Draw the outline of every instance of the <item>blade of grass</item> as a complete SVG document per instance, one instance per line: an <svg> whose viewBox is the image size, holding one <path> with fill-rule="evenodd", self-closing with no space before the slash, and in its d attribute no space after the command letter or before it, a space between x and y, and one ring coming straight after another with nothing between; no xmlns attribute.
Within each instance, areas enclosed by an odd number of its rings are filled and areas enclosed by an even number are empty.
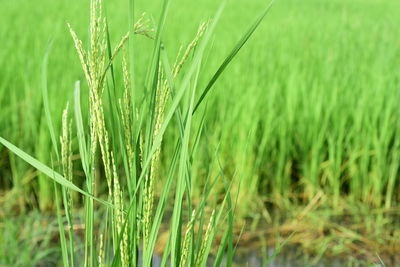
<svg viewBox="0 0 400 267"><path fill-rule="evenodd" d="M106 201L93 196L78 187L69 181L60 174L31 156L1 137L0 138L0 143L2 144L15 154L32 166L52 179L61 185L65 187L80 193L99 202L100 203L109 207L113 208L112 204Z"/></svg>
<svg viewBox="0 0 400 267"><path fill-rule="evenodd" d="M68 260L67 244L65 236L64 226L62 218L62 214L60 202L60 198L58 190L58 186L59 186L54 180L54 188L56 205L57 213L57 218L59 230L60 242L62 254L63 266L70 266ZM73 265L73 262L70 263Z"/></svg>
<svg viewBox="0 0 400 267"><path fill-rule="evenodd" d="M51 117L51 114L49 106L48 96L47 75L47 69L49 54L51 50L52 45L52 41L49 41L44 57L42 67L42 94L44 110L48 127L49 129L50 134L52 143L57 157L57 161L59 162L60 160L58 147L58 143L56 140L54 128Z"/></svg>
<svg viewBox="0 0 400 267"><path fill-rule="evenodd" d="M273 3L273 0L262 12L260 16L256 18L256 19L251 26L245 33L239 41L234 47L225 59L213 76L202 93L194 108L193 113L195 113L199 106L202 102L220 76L232 60L237 54L244 45L246 43L257 28L270 9Z"/></svg>
<svg viewBox="0 0 400 267"><path fill-rule="evenodd" d="M56 141L54 127L52 121L48 98L48 93L47 70L49 54L52 46L52 42L50 41L46 50L43 61L42 70L42 93L43 103L45 115L51 138L52 143L58 162L60 162L60 157L58 147L58 142ZM74 262L73 227L72 222L72 217L70 208L68 204L68 199L66 188L62 187L61 189L62 193L62 198L64 206L68 224L69 231L70 257L70 262L73 266ZM62 224L58 226L63 229L63 230L60 234L61 247L63 251L62 256L68 256L68 252L66 248L64 231L64 227L62 223L61 210L59 202L58 190L58 186L55 186L56 201L57 211L57 216L61 218L57 221ZM66 261L68 265L68 260L63 260Z"/></svg>

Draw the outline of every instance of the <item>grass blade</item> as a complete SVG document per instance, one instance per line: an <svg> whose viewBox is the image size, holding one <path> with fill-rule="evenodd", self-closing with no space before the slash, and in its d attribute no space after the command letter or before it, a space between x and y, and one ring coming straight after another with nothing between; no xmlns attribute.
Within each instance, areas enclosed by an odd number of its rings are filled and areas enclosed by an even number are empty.
<svg viewBox="0 0 400 267"><path fill-rule="evenodd" d="M194 108L193 113L195 113L201 103L209 92L212 87L226 68L232 60L237 54L244 45L246 43L257 28L270 9L273 3L272 1L267 7L261 14L253 23L251 26L236 45L231 51L230 53L225 59L221 65L211 79L204 90Z"/></svg>
<svg viewBox="0 0 400 267"><path fill-rule="evenodd" d="M41 172L45 174L56 182L65 187L80 193L101 203L112 208L114 206L108 202L93 196L78 187L66 179L60 174L31 156L1 137L0 138L0 143L2 144L15 154L32 166Z"/></svg>

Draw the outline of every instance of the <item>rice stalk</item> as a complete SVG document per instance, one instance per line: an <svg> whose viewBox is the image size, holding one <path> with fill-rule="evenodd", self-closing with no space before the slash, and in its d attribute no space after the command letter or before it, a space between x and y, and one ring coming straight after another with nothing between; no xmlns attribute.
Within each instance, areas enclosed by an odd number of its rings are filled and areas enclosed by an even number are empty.
<svg viewBox="0 0 400 267"><path fill-rule="evenodd" d="M193 210L192 215L188 223L187 224L183 242L182 247L182 251L181 258L179 264L180 267L184 267L186 263L189 252L189 248L190 244L192 241L192 231L195 221L195 210Z"/></svg>
<svg viewBox="0 0 400 267"><path fill-rule="evenodd" d="M121 112L122 121L124 133L124 139L127 152L128 163L129 173L132 174L134 166L134 149L132 136L133 128L133 119L131 114L132 112L132 106L131 99L132 99L130 94L131 90L131 84L128 69L127 59L125 54L123 54L122 63L123 70L124 88L124 93L123 100L119 99L119 103Z"/></svg>
<svg viewBox="0 0 400 267"><path fill-rule="evenodd" d="M200 248L196 257L195 266L203 266L203 263L207 247L207 245L210 240L211 233L214 227L213 228L215 214L215 210L214 209L209 220L203 240L202 240Z"/></svg>
<svg viewBox="0 0 400 267"><path fill-rule="evenodd" d="M128 234L127 227L124 227L125 221L125 216L123 211L124 209L123 202L123 198L122 191L120 187L119 180L114 159L113 153L111 153L111 157L113 168L113 196L115 208L115 214L114 212L115 217L114 222L116 224L116 228L117 232L116 239L118 239L118 236L122 235L119 245L122 265L124 267L129 266L128 238Z"/></svg>
<svg viewBox="0 0 400 267"><path fill-rule="evenodd" d="M72 183L73 181L73 174L72 151L72 143L71 139L72 129L72 121L68 121L68 117L69 105L67 104L62 116L62 136L60 137L61 149L61 156L63 173L64 177ZM68 204L71 209L72 207L72 197L71 190L68 189Z"/></svg>
<svg viewBox="0 0 400 267"><path fill-rule="evenodd" d="M104 267L105 265L105 261L104 257L105 255L104 250L105 250L104 246L104 242L103 238L104 240L103 234L100 234L99 241L99 248L98 263L99 267Z"/></svg>

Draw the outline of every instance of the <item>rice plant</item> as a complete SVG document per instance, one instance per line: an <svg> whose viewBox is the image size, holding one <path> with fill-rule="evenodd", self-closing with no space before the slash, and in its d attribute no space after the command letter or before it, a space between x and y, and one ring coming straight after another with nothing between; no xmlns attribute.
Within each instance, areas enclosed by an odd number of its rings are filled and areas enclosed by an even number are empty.
<svg viewBox="0 0 400 267"><path fill-rule="evenodd" d="M169 235L163 249L161 265L184 266L205 266L212 251L216 251L216 265L221 264L223 256L227 256L228 265L232 264L233 250L234 205L231 194L231 185L241 181L233 179L227 181L221 168L218 175L209 174L203 189L202 197L198 203L193 203L191 166L196 159L194 152L199 139L192 137L202 135L203 124L193 125L193 117L197 109L222 72L255 30L269 9L265 9L224 61L197 100L198 81L201 71L205 50L223 9L223 4L212 20L200 24L193 41L180 51L173 65L169 62L167 50L162 41L163 30L168 10L169 1L164 1L158 23L153 30L143 15L136 23L132 23L130 29L112 49L110 40L107 19L104 14L102 0L90 0L90 37L87 51L71 25L67 23L84 75L88 99L81 98L81 83L77 80L74 91L74 118L67 102L62 115L61 135L57 141L50 110L47 88L47 64L50 54L51 43L44 57L42 81L43 104L53 150L52 167L47 166L2 138L0 142L20 157L53 180L63 266L152 266L156 246L164 232ZM136 87L132 81L136 74L133 65L135 60L134 45L126 45L134 42L135 35L153 40L153 47L143 88ZM163 154L162 146L164 134L174 117L177 124L177 137L168 141L175 143L175 151L169 157L167 168L160 170L160 159ZM84 252L79 252L75 229L75 213L80 207L82 196L84 209ZM75 184L73 156L79 155L79 162L84 174L83 190ZM217 182L225 184L224 193L217 203L209 200L209 196ZM116 82L116 71L122 71L123 87ZM81 102L88 102L88 114L82 114ZM221 231L222 241L215 245L216 236ZM116 65L117 56L122 56L121 66ZM74 151L74 142L78 143L78 151ZM154 187L157 182L163 186Z"/></svg>

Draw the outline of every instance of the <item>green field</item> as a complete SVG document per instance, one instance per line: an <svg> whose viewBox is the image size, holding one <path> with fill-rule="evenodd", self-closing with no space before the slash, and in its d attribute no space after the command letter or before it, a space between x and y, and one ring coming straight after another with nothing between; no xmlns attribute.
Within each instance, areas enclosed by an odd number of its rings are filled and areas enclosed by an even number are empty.
<svg viewBox="0 0 400 267"><path fill-rule="evenodd" d="M132 267L138 247L144 246L143 258L149 263L154 250L146 250L154 236L155 247L178 266L186 252L188 266L202 265L209 255L233 255L236 242L240 250L264 251L286 242L282 251L298 251L307 264L314 265L321 259L338 258L352 266L385 262L388 267L399 261L400 245L400 2L396 0L303 0L277 0L254 33L232 60L195 111L194 107L217 70L269 3L256 0L228 0L217 22L220 1L193 1L171 0L164 23L159 24L163 0L135 1L134 9L129 8L132 0L105 0L103 9L109 29L106 47L112 50L126 33L133 30L133 25L145 12L142 29L148 36L136 34L121 49L100 84L100 100L94 100L68 27L68 22L82 41L84 50L90 50L90 1L67 0L0 0L0 136L61 175L82 190L109 203L112 207L97 202L90 196L75 192L65 184L57 185L43 172L43 165L33 167L14 153L16 149L0 145L0 266L48 266L59 265L98 266L101 252L107 265L125 266L128 257ZM181 46L185 49L195 36L201 22L208 22L207 28L190 53L179 75L174 78L173 67ZM76 89L76 80L81 80L80 95L83 134L79 135ZM124 87L126 76L131 80L131 97L126 97ZM62 126L62 117L68 101L70 118ZM163 217L156 228L157 208L161 207ZM96 71L102 56L97 54L92 59ZM129 59L125 77L123 67L123 54ZM159 93L166 89L165 110ZM125 224L128 243L135 245L123 245ZM160 240L164 233L171 234L168 242ZM100 235L104 237L105 249L100 246ZM104 51L105 61L109 61L108 51ZM48 90L48 104L43 96ZM149 226L159 230L147 232ZM135 202L132 213L127 209ZM67 130L71 118L71 133Z"/></svg>

